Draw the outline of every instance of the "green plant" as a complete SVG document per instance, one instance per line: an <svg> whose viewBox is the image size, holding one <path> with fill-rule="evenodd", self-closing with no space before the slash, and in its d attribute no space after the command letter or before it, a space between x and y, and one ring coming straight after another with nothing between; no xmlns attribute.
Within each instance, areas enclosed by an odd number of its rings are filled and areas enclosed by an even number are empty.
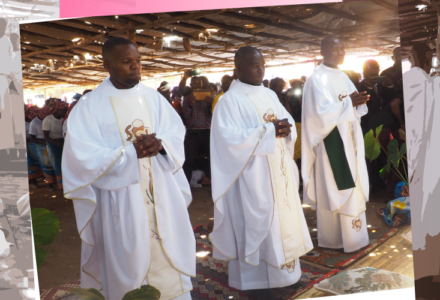
<svg viewBox="0 0 440 300"><path fill-rule="evenodd" d="M124 295L123 300L159 300L161 295L160 291L150 285L143 285L141 288L131 291ZM91 288L93 289L71 289L70 292L82 300L105 300L105 298L98 290Z"/></svg>
<svg viewBox="0 0 440 300"><path fill-rule="evenodd" d="M366 134L364 138L365 150L365 154L367 158L371 161L375 160L380 154L382 149L387 156L387 163L381 171L380 169L380 174L383 179L387 173L391 172L395 173L407 186L408 184L408 176L406 168L403 159L407 160L405 156L406 150L406 143L403 143L399 148L397 140L390 134L390 141L388 144L386 149L381 145L379 141L379 137L383 127L383 124L375 129L374 133L372 129ZM399 170L399 165L402 165L404 170L403 175Z"/></svg>
<svg viewBox="0 0 440 300"><path fill-rule="evenodd" d="M34 241L37 267L38 270L45 260L49 251L42 247L51 245L54 240L57 236L60 230L60 226L58 218L50 211L46 209L40 208L36 208L31 210Z"/></svg>

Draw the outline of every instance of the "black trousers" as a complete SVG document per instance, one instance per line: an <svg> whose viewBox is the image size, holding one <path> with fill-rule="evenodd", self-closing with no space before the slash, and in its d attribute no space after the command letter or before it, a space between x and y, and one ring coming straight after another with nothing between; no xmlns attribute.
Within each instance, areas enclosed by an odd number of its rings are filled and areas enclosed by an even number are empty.
<svg viewBox="0 0 440 300"><path fill-rule="evenodd" d="M185 151L185 162L183 166L183 169L188 181L190 181L194 170L201 169L205 174L206 178L211 178L210 159L210 129L188 129L187 132L184 143Z"/></svg>

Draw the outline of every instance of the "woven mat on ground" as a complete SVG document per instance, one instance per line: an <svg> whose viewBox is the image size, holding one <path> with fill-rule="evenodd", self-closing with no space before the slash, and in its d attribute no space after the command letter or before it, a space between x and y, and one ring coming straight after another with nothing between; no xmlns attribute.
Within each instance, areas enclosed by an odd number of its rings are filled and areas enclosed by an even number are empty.
<svg viewBox="0 0 440 300"><path fill-rule="evenodd" d="M302 275L300 280L296 284L283 288L247 291L240 291L228 286L228 263L214 260L212 257L212 245L209 240L208 236L209 232L204 227L200 226L194 229L197 243L197 252L209 251L210 252L206 257L197 257L197 278L192 278L193 286L193 290L191 293L193 300L235 299L252 300L276 300L293 299L309 289L316 283L336 273L338 271L328 268L316 266L306 262L301 262Z"/></svg>
<svg viewBox="0 0 440 300"><path fill-rule="evenodd" d="M336 249L322 248L318 246L317 233L316 229L317 227L316 215L305 215L314 246L314 249L300 258L302 262L307 261L335 269L345 269L356 261L372 252L376 248L383 243L396 234L400 230L397 228L392 228L388 227L380 228L368 228L370 242L368 246L361 249L355 252L348 253L344 253L343 249Z"/></svg>
<svg viewBox="0 0 440 300"><path fill-rule="evenodd" d="M191 294L193 300L218 300L222 299L261 300L277 300L292 299L296 297L312 287L316 283L334 274L337 270L316 266L306 262L301 262L302 275L300 281L291 286L283 288L251 291L242 292L228 286L228 262L215 261L212 257L212 246L208 238L208 231L201 226L194 229L197 243L197 252L208 251L211 253L204 257L197 257L197 263L196 267L197 277L192 279L193 287ZM41 290L41 300L77 300L79 299L68 291L71 289L80 287L80 281L77 281L47 290Z"/></svg>

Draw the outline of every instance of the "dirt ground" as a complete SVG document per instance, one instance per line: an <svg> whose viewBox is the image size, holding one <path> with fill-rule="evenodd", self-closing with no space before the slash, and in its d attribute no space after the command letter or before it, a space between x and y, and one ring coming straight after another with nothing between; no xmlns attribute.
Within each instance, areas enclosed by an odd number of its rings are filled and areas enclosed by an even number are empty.
<svg viewBox="0 0 440 300"><path fill-rule="evenodd" d="M40 289L46 289L78 280L80 277L80 263L81 243L76 224L72 201L68 200L63 197L62 191L52 192L48 192L45 187L38 189L31 188L31 208L45 208L52 211L60 220L60 231L58 236L50 247L50 251L45 262L38 271L39 275L39 283ZM213 215L213 203L210 193L210 188L206 187L192 189L193 200L189 208L190 219L193 226L204 224L205 225L212 221ZM385 196L384 191L372 196L369 203L367 203L367 216L368 224L377 227L383 227L384 223L375 212L376 208L385 207L383 200ZM44 186L44 181L39 183Z"/></svg>

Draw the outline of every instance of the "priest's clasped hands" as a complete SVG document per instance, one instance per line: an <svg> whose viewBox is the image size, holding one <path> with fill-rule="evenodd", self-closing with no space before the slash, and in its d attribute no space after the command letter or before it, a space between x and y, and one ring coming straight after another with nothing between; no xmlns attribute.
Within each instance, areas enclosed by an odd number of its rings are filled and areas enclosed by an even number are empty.
<svg viewBox="0 0 440 300"><path fill-rule="evenodd" d="M293 125L289 123L287 118L284 118L286 119L272 121L275 127L276 137L283 138L287 137L291 132L291 129L290 129Z"/></svg>
<svg viewBox="0 0 440 300"><path fill-rule="evenodd" d="M370 98L370 94L369 96L366 91L364 92L358 93L356 90L354 93L350 94L350 99L351 97L353 107L362 106L360 105L366 104L367 100L368 102Z"/></svg>
<svg viewBox="0 0 440 300"><path fill-rule="evenodd" d="M161 145L161 140L156 138L156 134L154 132L153 134L145 135L138 136L137 139L133 144L136 150L137 156L139 159L141 158L157 156L159 153L163 148L162 143Z"/></svg>

